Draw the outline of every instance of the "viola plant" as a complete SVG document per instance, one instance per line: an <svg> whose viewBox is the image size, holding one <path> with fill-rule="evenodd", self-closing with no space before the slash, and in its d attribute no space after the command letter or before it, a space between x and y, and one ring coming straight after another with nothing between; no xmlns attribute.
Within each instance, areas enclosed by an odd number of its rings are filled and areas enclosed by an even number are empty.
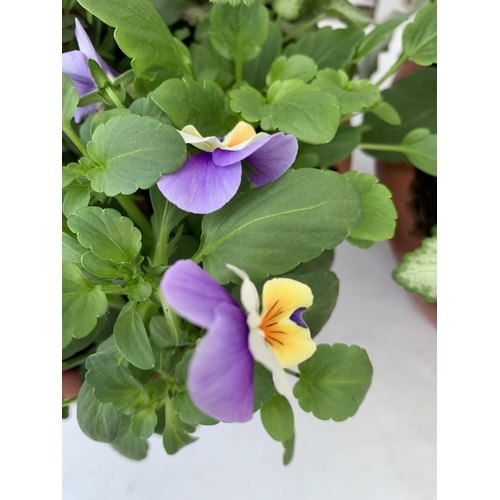
<svg viewBox="0 0 500 500"><path fill-rule="evenodd" d="M247 422L258 413L269 436L283 444L285 465L292 459L295 439L294 405L322 420L344 421L357 412L371 384L372 366L364 348L329 342L320 333L334 311L340 282L332 269L335 246L345 241L361 248L393 237L396 215L389 191L374 176L353 171L341 175L335 166L356 148L393 150L429 163L429 136L417 131L397 144L382 140L366 142L367 125L355 126L348 121L355 116L376 116L389 123L400 123L398 112L385 99L378 86L405 61L433 62L432 27L436 4L425 6L405 29L402 59L377 84L357 77L364 60L386 41L403 18L376 26L365 13L343 0L267 4L260 0L200 2L151 2L144 0L81 0L64 4L62 129L64 151L63 182L63 371L79 370L82 385L77 398L63 398L63 417L75 400L78 424L90 439L108 444L132 460L146 457L149 437L160 434L167 454L174 454L196 440L197 426ZM317 28L318 19L333 16L345 22L345 29Z"/></svg>

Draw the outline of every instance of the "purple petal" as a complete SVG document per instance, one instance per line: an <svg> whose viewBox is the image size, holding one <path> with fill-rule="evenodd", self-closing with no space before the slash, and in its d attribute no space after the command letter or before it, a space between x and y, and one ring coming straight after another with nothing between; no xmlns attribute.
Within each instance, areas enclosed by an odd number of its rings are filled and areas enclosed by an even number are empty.
<svg viewBox="0 0 500 500"><path fill-rule="evenodd" d="M75 122L75 123L79 123L87 116L98 110L101 106L101 104L94 104L89 106L81 107L77 107L74 118Z"/></svg>
<svg viewBox="0 0 500 500"><path fill-rule="evenodd" d="M306 307L301 307L294 311L290 317L290 319L294 322L299 326L304 328L308 328L307 324L305 322L302 317L302 313L306 310Z"/></svg>
<svg viewBox="0 0 500 500"><path fill-rule="evenodd" d="M107 75L113 79L119 75L116 71L109 67L109 66L96 51L90 39L85 31L83 27L77 18L75 18L75 33L80 51L84 54L89 58L94 59L101 67Z"/></svg>
<svg viewBox="0 0 500 500"><path fill-rule="evenodd" d="M70 78L75 88L81 97L97 89L97 87L91 76L91 74L87 64L87 56L79 51L71 51L62 54L62 73Z"/></svg>
<svg viewBox="0 0 500 500"><path fill-rule="evenodd" d="M206 414L216 419L228 422L246 422L252 418L253 410L253 359L248 347L248 328L245 314L238 306L222 303L216 310L215 319L209 330L196 349L189 367L187 384L189 392L194 403Z"/></svg>
<svg viewBox="0 0 500 500"><path fill-rule="evenodd" d="M184 165L177 171L171 174L163 175L158 182L158 187L167 199L182 209L192 213L205 214L210 213L222 207L235 195L241 182L241 163L236 163L222 168L214 164L212 160L212 153L205 152L188 157Z"/></svg>
<svg viewBox="0 0 500 500"><path fill-rule="evenodd" d="M171 266L166 272L160 284L160 288L167 302L178 314L192 323L205 328L210 327L215 319L215 308L223 303L237 306L236 302L227 291L208 274L191 260L180 260Z"/></svg>
<svg viewBox="0 0 500 500"><path fill-rule="evenodd" d="M282 175L293 163L297 155L298 147L297 139L292 135L286 135L278 133L271 136L269 140L260 148L247 157L245 161L255 169L256 173L252 174L248 173L247 175L251 183L258 187L273 181Z"/></svg>
<svg viewBox="0 0 500 500"><path fill-rule="evenodd" d="M233 150L215 149L213 152L213 160L216 165L223 167L243 160L256 151L262 147L269 141L274 137L274 135L270 135L259 140L251 144L240 150Z"/></svg>

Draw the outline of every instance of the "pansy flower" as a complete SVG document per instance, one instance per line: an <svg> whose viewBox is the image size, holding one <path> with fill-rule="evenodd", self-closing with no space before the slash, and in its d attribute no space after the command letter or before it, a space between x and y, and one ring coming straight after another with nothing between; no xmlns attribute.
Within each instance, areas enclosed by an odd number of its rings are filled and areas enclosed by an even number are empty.
<svg viewBox="0 0 500 500"><path fill-rule="evenodd" d="M309 358L316 351L316 346L302 317L303 311L313 304L313 294L307 285L288 278L275 278L265 282L262 294L262 308L260 308L257 289L244 271L228 264L229 268L242 279L241 292L242 309L226 290L191 260L180 260L168 269L161 282L161 291L175 312L192 323L207 330L196 348L188 370L187 385L191 397L196 406L211 417L228 422L245 422L252 418L254 393L253 370L255 360L272 372L277 391L290 398L291 390L283 368L293 366Z"/></svg>
<svg viewBox="0 0 500 500"><path fill-rule="evenodd" d="M297 155L298 143L294 136L281 133L270 135L263 132L256 133L250 124L240 121L231 132L221 139L214 136L203 138L193 125L185 126L180 132L186 144L190 144L204 152L189 157L181 168L174 173L163 175L158 183L158 187L167 199L182 209L192 213L205 214L210 213L222 207L236 194L241 182L242 165L240 161L244 160L254 169L255 173L246 173L252 185L258 187L273 181L285 172L293 163Z"/></svg>
<svg viewBox="0 0 500 500"><path fill-rule="evenodd" d="M99 55L94 48L90 39L77 18L75 18L75 33L78 44L79 50L67 52L62 54L62 73L70 78L80 97L96 90L97 86L92 77L87 62L89 58L95 60L112 82L119 74L111 68ZM93 104L91 105L77 108L74 119L77 124L85 117L105 105L102 104Z"/></svg>

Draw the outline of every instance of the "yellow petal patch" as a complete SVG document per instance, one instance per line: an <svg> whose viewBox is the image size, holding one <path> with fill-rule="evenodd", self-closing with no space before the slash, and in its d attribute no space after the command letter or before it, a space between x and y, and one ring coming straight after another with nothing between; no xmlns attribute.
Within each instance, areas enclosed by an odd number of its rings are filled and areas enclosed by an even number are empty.
<svg viewBox="0 0 500 500"><path fill-rule="evenodd" d="M239 122L233 130L226 135L222 144L223 146L230 147L236 146L250 139L257 134L254 129L249 123L243 122Z"/></svg>
<svg viewBox="0 0 500 500"><path fill-rule="evenodd" d="M311 338L310 330L299 325L290 318L297 309L310 307L313 302L313 296L310 288L304 284L288 278L276 278L266 282L263 289L263 309L261 315L262 320L260 328L264 333L265 338L283 368L293 366L309 358L316 351L316 345Z"/></svg>

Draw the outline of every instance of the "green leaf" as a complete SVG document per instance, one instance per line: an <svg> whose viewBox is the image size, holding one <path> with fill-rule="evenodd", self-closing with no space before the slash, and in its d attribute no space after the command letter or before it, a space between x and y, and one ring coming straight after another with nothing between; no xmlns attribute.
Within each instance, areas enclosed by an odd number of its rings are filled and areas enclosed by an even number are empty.
<svg viewBox="0 0 500 500"><path fill-rule="evenodd" d="M384 43L394 31L396 27L400 25L408 16L400 16L380 24L361 40L356 49L356 53L353 62L358 62L362 60L380 45Z"/></svg>
<svg viewBox="0 0 500 500"><path fill-rule="evenodd" d="M303 275L310 273L322 271L329 271L333 265L334 257L334 250L324 250L319 256L307 262L302 263L293 270L293 273Z"/></svg>
<svg viewBox="0 0 500 500"><path fill-rule="evenodd" d="M73 171L70 167L71 166L76 166L78 169L79 165L76 163L72 163L67 166L63 166L62 169L62 188L68 187L77 177L78 179L78 174Z"/></svg>
<svg viewBox="0 0 500 500"><path fill-rule="evenodd" d="M228 4L234 6L242 4L242 3L248 6L250 6L254 4L255 0L209 0L213 3L218 4Z"/></svg>
<svg viewBox="0 0 500 500"><path fill-rule="evenodd" d="M331 13L340 15L342 18L346 19L353 25L357 27L363 28L374 22L371 18L361 10L350 3L346 0L329 0L327 7L328 12Z"/></svg>
<svg viewBox="0 0 500 500"><path fill-rule="evenodd" d="M216 83L209 81L199 83L187 78L183 80L173 79L166 82L153 92L152 99L162 110L170 116L176 128L180 129L189 124L194 126L203 136L215 135L220 137L228 133L236 124L237 120L231 113L227 98L222 90Z"/></svg>
<svg viewBox="0 0 500 500"><path fill-rule="evenodd" d="M336 71L332 69L327 69L319 71L312 85L322 91L329 93L338 100L341 114L346 114L360 112L365 108L369 108L381 99L380 91L376 86L369 83L369 80L356 80L350 81L346 73L342 70Z"/></svg>
<svg viewBox="0 0 500 500"><path fill-rule="evenodd" d="M81 266L89 272L99 277L111 279L122 277L126 275L124 271L111 261L101 259L91 252L88 251L82 255L81 260Z"/></svg>
<svg viewBox="0 0 500 500"><path fill-rule="evenodd" d="M372 175L355 171L349 171L343 175L356 185L360 192L363 209L363 215L360 224L351 232L349 236L357 240L380 241L384 241L393 237L395 232L397 213L391 198L392 194L386 186L378 183L378 179Z"/></svg>
<svg viewBox="0 0 500 500"><path fill-rule="evenodd" d="M155 343L161 348L191 345L193 343L190 339L188 334L184 330L180 330L182 335L178 343L172 334L164 315L152 316L148 326L150 334Z"/></svg>
<svg viewBox="0 0 500 500"><path fill-rule="evenodd" d="M191 350L186 352L183 357L180 363L176 367L175 372L175 376L178 381L181 385L186 385L187 381L187 374L188 368L195 351Z"/></svg>
<svg viewBox="0 0 500 500"><path fill-rule="evenodd" d="M172 36L170 32L150 1L124 0L107 0L103 2L99 0L77 0L84 8L110 26L116 28L114 36L119 47L129 58L133 59L131 64L136 76L136 83L142 83L148 91L153 89L166 79L180 77L191 72L189 51L183 44Z"/></svg>
<svg viewBox="0 0 500 500"><path fill-rule="evenodd" d="M310 169L302 169L295 171L289 171L271 184L238 195L221 209L203 218L203 239L200 253L204 264L204 269L219 282L225 284L235 277L224 264L230 263L245 270L254 282L260 281L270 274L279 275L291 270L301 262L306 262L316 257L325 249L330 249L340 244L361 220L361 204L357 188L343 176L333 172ZM306 198L302 193L309 193Z"/></svg>
<svg viewBox="0 0 500 500"><path fill-rule="evenodd" d="M63 232L62 235L62 261L65 262L72 263L80 267L82 266L81 261L81 256L88 251L80 244L76 238L74 238Z"/></svg>
<svg viewBox="0 0 500 500"><path fill-rule="evenodd" d="M78 396L77 411L77 420L82 432L95 441L109 443L113 441L117 436L119 431L122 414L118 409L111 404L105 404L97 400L94 395L94 390L88 383L84 382Z"/></svg>
<svg viewBox="0 0 500 500"><path fill-rule="evenodd" d="M264 43L258 56L252 60L245 63L243 69L243 80L248 83L253 87L257 89L263 89L265 86L265 80L273 62L279 55L281 53L282 37L280 28L275 23L269 23L269 27L267 39Z"/></svg>
<svg viewBox="0 0 500 500"><path fill-rule="evenodd" d="M373 369L365 350L354 345L336 344L332 345L320 344L313 356L299 365L300 377L293 390L294 395L298 400L300 406L304 411L313 413L315 417L323 420L332 419L336 421L343 421L355 414L364 398L371 384Z"/></svg>
<svg viewBox="0 0 500 500"><path fill-rule="evenodd" d="M340 123L340 113L337 100L332 96L298 80L287 80L283 82L277 80L268 91L267 101L253 88L245 86L230 93L231 100L230 105L233 111L241 113L243 118L250 122L261 121L261 126L264 130L273 131L277 128L282 132L293 135L299 140L313 144L321 144L329 142L333 139Z"/></svg>
<svg viewBox="0 0 500 500"><path fill-rule="evenodd" d="M141 369L152 369L155 365L155 358L147 334L146 330L141 318L136 309L137 305L135 302L129 302L122 309L114 327L113 331L116 343L120 351L129 362Z"/></svg>
<svg viewBox="0 0 500 500"><path fill-rule="evenodd" d="M77 236L80 243L86 248L91 249L94 254L105 260L113 260L117 262L131 262L141 249L141 232L133 225L132 221L115 210L110 208L104 209L97 207L86 207L73 214L68 220L68 226Z"/></svg>
<svg viewBox="0 0 500 500"><path fill-rule="evenodd" d="M152 288L150 284L144 280L141 276L138 276L132 280L128 281L124 291L127 295L130 301L138 302L143 301L150 297L152 292Z"/></svg>
<svg viewBox="0 0 500 500"><path fill-rule="evenodd" d="M104 125L113 118L118 117L124 116L128 116L132 114L131 110L124 108L116 108L110 109L105 111L101 113L96 114L90 126L90 132L92 137L96 130L100 125Z"/></svg>
<svg viewBox="0 0 500 500"><path fill-rule="evenodd" d="M294 453L295 437L295 433L293 433L291 437L284 441L283 442L284 450L283 459L283 463L285 466L288 465L292 461Z"/></svg>
<svg viewBox="0 0 500 500"><path fill-rule="evenodd" d="M268 12L260 0L249 6L241 4L233 7L226 5L215 5L212 9L210 17L211 30L209 35L211 43L217 52L227 59L243 62L248 61L258 56L261 47L267 39L269 19Z"/></svg>
<svg viewBox="0 0 500 500"><path fill-rule="evenodd" d="M291 21L295 20L299 16L300 10L305 0L273 0L272 5L274 11L281 17L286 20Z"/></svg>
<svg viewBox="0 0 500 500"><path fill-rule="evenodd" d="M138 188L147 189L156 184L161 175L174 172L182 166L186 158L186 146L180 134L170 126L162 124L155 119L148 116L130 115L113 118L95 130L92 141L87 145L89 154L97 166L87 174L92 183L92 188L98 192L103 192L108 196L115 196L120 193L125 194L134 193Z"/></svg>
<svg viewBox="0 0 500 500"><path fill-rule="evenodd" d="M347 241L354 246L358 248L365 249L367 249L373 246L374 241L366 240L362 240L356 239L352 237L349 237L345 240Z"/></svg>
<svg viewBox="0 0 500 500"><path fill-rule="evenodd" d="M194 73L198 81L202 81L206 80L216 82L221 88L226 88L234 81L233 68L233 64L228 60L222 57L213 47L210 40L205 40L201 45L193 43L190 47L192 57Z"/></svg>
<svg viewBox="0 0 500 500"><path fill-rule="evenodd" d="M87 372L85 379L88 384L94 388L94 395L101 403L111 403L125 413L130 413L141 407L147 400L147 395L140 382L134 378L129 370L125 366L120 366L114 357L103 353L97 353L88 357L86 363Z"/></svg>
<svg viewBox="0 0 500 500"><path fill-rule="evenodd" d="M88 206L90 199L90 184L86 183L82 184L75 184L70 187L66 194L64 198L63 205L63 212L66 217L68 217L81 208Z"/></svg>
<svg viewBox="0 0 500 500"><path fill-rule="evenodd" d="M365 110L375 114L379 118L385 122L391 125L401 125L401 119L398 114L396 110L389 104L385 102L378 102L373 106Z"/></svg>
<svg viewBox="0 0 500 500"><path fill-rule="evenodd" d="M219 421L205 414L197 407L196 407L187 391L183 391L178 393L173 402L174 411L179 414L179 418L185 423L195 426L196 424L207 425L216 425Z"/></svg>
<svg viewBox="0 0 500 500"><path fill-rule="evenodd" d="M139 461L146 458L148 450L148 441L136 436L132 431L131 417L127 415L123 415L120 425L119 431L117 436L113 442L111 442L111 446L122 455L130 459Z"/></svg>
<svg viewBox="0 0 500 500"><path fill-rule="evenodd" d="M437 135L431 134L428 129L418 128L409 133L403 140L401 144L405 149L405 153L411 163L420 170L435 177L437 176Z"/></svg>
<svg viewBox="0 0 500 500"><path fill-rule="evenodd" d="M302 275L294 273L283 275L284 277L296 280L305 284L311 288L314 298L313 304L303 314L303 318L310 330L312 338L317 335L328 321L336 305L339 289L339 281L335 273L328 271L320 271Z"/></svg>
<svg viewBox="0 0 500 500"><path fill-rule="evenodd" d="M407 55L409 59L422 66L428 66L437 62L437 3L434 2L421 9L417 14L413 22L406 27L403 33L403 52Z"/></svg>
<svg viewBox="0 0 500 500"><path fill-rule="evenodd" d="M194 426L184 423L175 412L172 399L167 398L165 405L165 427L163 435L163 445L168 455L172 455L176 453L185 446L197 440L198 438L191 435L195 430Z"/></svg>
<svg viewBox="0 0 500 500"><path fill-rule="evenodd" d="M269 86L276 81L283 81L289 79L297 79L306 82L310 81L316 74L317 70L317 66L311 58L300 54L298 54L290 57L282 56L276 59L272 65L266 80L266 85Z"/></svg>
<svg viewBox="0 0 500 500"><path fill-rule="evenodd" d="M400 144L405 136L416 128L428 128L433 135L437 132L437 69L432 67L418 70L411 75L394 81L393 87L382 92L383 100L395 108L401 120L401 125L397 126L389 125L370 113L365 115L365 124L371 128L368 132L363 135L363 142L378 144ZM388 162L399 162L407 160L403 153L388 151L368 151L369 154Z"/></svg>
<svg viewBox="0 0 500 500"><path fill-rule="evenodd" d="M336 29L334 30L330 27L324 27L301 38L297 43L288 45L285 50L285 55L289 57L294 54L302 54L308 56L313 59L320 69L328 68L337 69L343 69L351 62L354 56L356 47L365 34L361 28Z"/></svg>
<svg viewBox="0 0 500 500"><path fill-rule="evenodd" d="M262 422L265 429L272 438L278 441L285 441L291 438L294 432L294 418L293 411L287 398L275 392L270 401L262 405L260 412Z"/></svg>
<svg viewBox="0 0 500 500"><path fill-rule="evenodd" d="M253 413L260 409L262 405L268 402L272 397L275 391L273 379L271 372L258 363L254 361L254 373L253 377L254 385L254 392Z"/></svg>
<svg viewBox="0 0 500 500"><path fill-rule="evenodd" d="M66 75L62 75L62 123L63 129L66 127L71 128L71 120L73 119L79 99L79 95L77 91L73 86L72 82Z"/></svg>
<svg viewBox="0 0 500 500"><path fill-rule="evenodd" d="M423 297L428 302L437 302L437 236L433 236L423 240L421 246L412 252L405 254L401 263L393 271L392 276L395 282L402 286L409 292L417 294Z"/></svg>
<svg viewBox="0 0 500 500"><path fill-rule="evenodd" d="M150 437L154 432L155 427L157 424L157 417L155 409L151 406L148 406L134 413L131 417L132 423L131 429L134 435L140 438L146 439Z"/></svg>
<svg viewBox="0 0 500 500"><path fill-rule="evenodd" d="M320 167L324 169L328 169L335 165L336 163L349 157L360 142L361 135L358 129L346 124L341 124L333 140L326 144L322 145L312 145L304 143L299 143L299 149L297 158L292 168L316 167Z"/></svg>
<svg viewBox="0 0 500 500"><path fill-rule="evenodd" d="M153 341L152 345L155 361L155 370L158 371L164 375L170 377L172 372L176 367L179 362L181 357L181 350L175 347L159 348Z"/></svg>
<svg viewBox="0 0 500 500"><path fill-rule="evenodd" d="M62 269L62 325L63 347L68 345L73 337L78 338L82 338L91 333L97 323L97 319L106 313L108 304L106 296L99 288L92 286L83 275L81 271L75 264L67 262L63 262Z"/></svg>
<svg viewBox="0 0 500 500"><path fill-rule="evenodd" d="M153 118L157 120L161 123L165 125L172 125L172 121L169 116L162 111L159 107L152 99L152 95L150 94L145 98L140 98L136 100L132 103L130 107L130 111L135 114L141 116L148 116Z"/></svg>

